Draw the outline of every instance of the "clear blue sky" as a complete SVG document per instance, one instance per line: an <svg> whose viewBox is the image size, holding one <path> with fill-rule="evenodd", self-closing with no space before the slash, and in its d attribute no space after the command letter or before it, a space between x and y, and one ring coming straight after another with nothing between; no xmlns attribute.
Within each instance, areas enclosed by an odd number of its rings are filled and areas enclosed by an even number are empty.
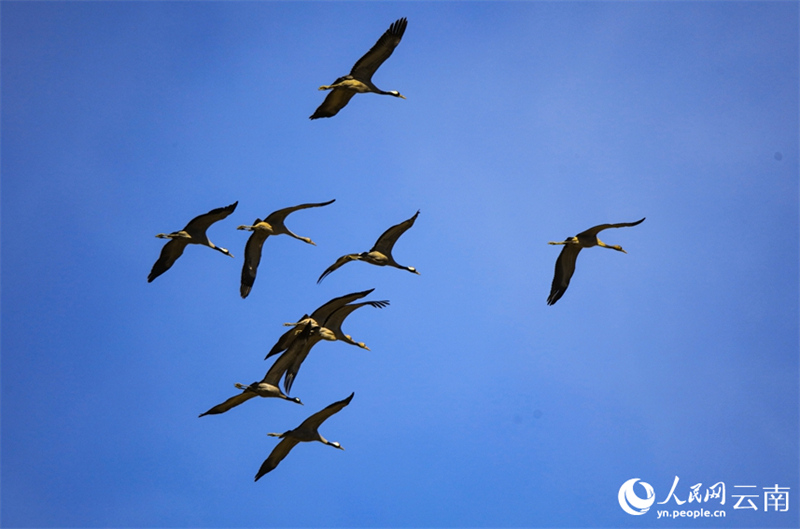
<svg viewBox="0 0 800 529"><path fill-rule="evenodd" d="M800 523L799 211L798 2L14 2L1 3L2 269L0 525L10 527L795 527ZM292 387L304 407L274 399L254 399L222 416L197 415L237 392L233 383L260 380L270 365L262 359L290 322L336 296L370 288L389 308L363 308L348 317L344 329L372 351L327 341L314 347ZM397 90L408 99L359 94L333 119L308 120L325 95L316 88L342 76L400 16L409 18L404 40L372 79L384 90ZM293 213L286 224L317 247L283 236L268 239L255 287L246 300L238 292L246 233L235 229L280 208L336 198L330 206ZM239 200L237 211L208 230L212 241L231 250L235 260L196 245L151 285L145 280L164 243L153 235L181 229L190 218ZM582 251L570 288L556 306L545 305L560 247L547 245L600 223L642 219L642 225L601 233L603 241L625 247L627 254L595 248ZM254 484L253 475L278 441L265 434L292 429L308 415L355 391L353 402L320 429L345 452L314 443L300 444L275 470ZM353 262L316 284L317 276L341 254L368 250L379 233L421 210L417 223L395 245L395 257L422 275ZM660 504L639 517L625 513L617 500L621 485L634 477L650 484ZM656 510L698 508L726 511L726 518L658 520ZM788 512L764 512L762 489L776 485L791 489ZM696 483L701 494L718 481L727 484L727 502L684 503ZM737 486L756 486L759 511L735 509Z"/></svg>

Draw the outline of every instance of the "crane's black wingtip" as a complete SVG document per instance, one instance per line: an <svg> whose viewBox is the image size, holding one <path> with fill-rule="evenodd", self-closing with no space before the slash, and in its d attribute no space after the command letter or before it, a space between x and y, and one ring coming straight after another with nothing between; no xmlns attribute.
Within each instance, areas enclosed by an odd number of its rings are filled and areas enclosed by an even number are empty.
<svg viewBox="0 0 800 529"><path fill-rule="evenodd" d="M291 393L291 388L293 384L294 377L291 373L287 373L284 379L284 389L287 395Z"/></svg>
<svg viewBox="0 0 800 529"><path fill-rule="evenodd" d="M258 473L255 475L254 482L256 482L262 477L270 472L275 468L277 468L273 466L273 467L266 470L260 469Z"/></svg>
<svg viewBox="0 0 800 529"><path fill-rule="evenodd" d="M550 306L554 305L562 296L564 292L565 291L555 291L550 294L547 300L547 305Z"/></svg>
<svg viewBox="0 0 800 529"><path fill-rule="evenodd" d="M313 120L321 118L328 118L333 117L336 113L324 112L318 110L308 118L311 120Z"/></svg>
<svg viewBox="0 0 800 529"><path fill-rule="evenodd" d="M391 24L389 29L389 33L395 36L402 37L406 29L407 25L407 17L402 17Z"/></svg>

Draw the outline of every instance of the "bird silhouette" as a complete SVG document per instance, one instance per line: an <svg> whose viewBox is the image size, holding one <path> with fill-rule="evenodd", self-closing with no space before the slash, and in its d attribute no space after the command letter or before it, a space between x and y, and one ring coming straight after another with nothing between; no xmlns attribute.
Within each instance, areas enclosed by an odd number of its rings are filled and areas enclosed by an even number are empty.
<svg viewBox="0 0 800 529"><path fill-rule="evenodd" d="M299 398L289 397L280 390L279 385L280 380L293 361L295 352L280 356L273 364L261 381L245 385L236 382L235 386L243 391L199 415L200 418L206 415L221 414L257 396L267 398L272 397L279 398L300 404L302 404ZM311 333L312 324L308 323L291 346L301 350Z"/></svg>
<svg viewBox="0 0 800 529"><path fill-rule="evenodd" d="M617 245L607 245L598 238L597 234L604 229L636 226L646 219L643 218L637 221L628 223L606 224L595 226L561 242L548 242L552 245L564 245L555 265L555 272L549 296L547 300L547 305L553 305L561 298L567 289L575 269L577 257L581 249L597 246L628 253Z"/></svg>
<svg viewBox="0 0 800 529"><path fill-rule="evenodd" d="M349 294L337 297L332 299L316 309L310 316L306 314L297 323L286 323L285 325L294 327L282 335L265 357L266 359L287 349L293 341L303 330L302 325L311 321L315 325L321 327L330 315L338 309L358 299L365 297L375 290L373 289ZM332 340L336 339L335 335L331 334L326 334L321 338Z"/></svg>
<svg viewBox="0 0 800 529"><path fill-rule="evenodd" d="M233 258L233 256L227 249L214 245L207 237L206 230L214 223L225 218L234 211L239 201L228 206L215 209L205 214L195 217L180 231L167 234L159 233L155 237L170 239L164 246L148 277L148 282L152 282L157 277L167 271L182 254L188 244L197 244L207 246Z"/></svg>
<svg viewBox="0 0 800 529"><path fill-rule="evenodd" d="M413 225L420 211L417 211L412 217L386 230L378 239L370 251L366 252L349 254L340 257L329 267L324 271L318 279L317 283L321 282L324 278L340 267L352 261L363 261L378 266L391 266L400 269L406 270L415 274L420 274L414 267L401 265L396 262L392 255L392 250L399 237Z"/></svg>
<svg viewBox="0 0 800 529"><path fill-rule="evenodd" d="M240 296L245 299L249 294L253 286L256 277L257 269L260 263L263 245L266 239L271 235L285 234L312 245L316 245L310 238L298 236L285 226L285 219L291 213L298 210L329 205L335 201L334 199L327 202L303 204L278 210L269 215L263 220L257 218L252 226L242 225L236 229L251 231L252 233L246 244L244 262L241 278Z"/></svg>
<svg viewBox="0 0 800 529"><path fill-rule="evenodd" d="M309 417L296 428L282 433L270 433L266 435L282 438L262 464L255 476L256 482L264 475L275 469L278 465L298 443L317 441L341 450L345 449L337 442L330 442L317 431L321 424L330 417L340 411L349 404L355 394L353 393L347 398L336 402Z"/></svg>
<svg viewBox="0 0 800 529"><path fill-rule="evenodd" d="M323 102L309 119L327 118L336 115L349 101L357 93L366 93L370 92L385 95L389 95L405 99L405 97L395 90L384 91L376 87L371 80L374 73L392 53L401 40L407 25L407 18L401 18L391 24L389 28L369 51L355 63L349 75L337 78L331 85L320 86L318 90L331 90Z"/></svg>
<svg viewBox="0 0 800 529"><path fill-rule="evenodd" d="M300 367L307 357L314 345L323 339L331 341L339 340L369 350L363 342L355 342L350 336L343 333L341 326L344 319L354 310L367 305L377 308L382 308L390 304L386 299L381 301L370 301L344 306L336 310L323 322L323 326L316 328L307 339L302 340L302 347L295 346L299 339L294 340L289 348L280 358L291 356L292 360L287 360L287 367L284 380L284 388L288 394L292 386Z"/></svg>

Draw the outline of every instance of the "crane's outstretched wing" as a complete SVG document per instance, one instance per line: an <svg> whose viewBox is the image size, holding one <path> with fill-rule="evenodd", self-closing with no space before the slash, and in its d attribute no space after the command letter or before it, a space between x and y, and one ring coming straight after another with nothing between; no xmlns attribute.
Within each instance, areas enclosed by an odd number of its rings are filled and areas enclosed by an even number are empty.
<svg viewBox="0 0 800 529"><path fill-rule="evenodd" d="M245 389L242 393L238 394L215 406L203 413L198 416L200 417L211 414L221 414L247 401L248 400L257 396L255 392Z"/></svg>
<svg viewBox="0 0 800 529"><path fill-rule="evenodd" d="M341 109L347 105L350 100L356 93L355 91L344 88L333 88L322 103L309 118L310 119L326 118L335 116Z"/></svg>
<svg viewBox="0 0 800 529"><path fill-rule="evenodd" d="M282 224L290 213L302 209L325 206L335 202L335 199L321 203L309 203L280 209L271 213L266 217L265 222L272 224L277 222Z"/></svg>
<svg viewBox="0 0 800 529"><path fill-rule="evenodd" d="M288 366L285 372L284 385L284 389L287 394L290 394L292 386L300 367L309 354L311 349L322 339L318 333L306 339L295 340L292 345L283 355L289 357Z"/></svg>
<svg viewBox="0 0 800 529"><path fill-rule="evenodd" d="M644 218L637 221L628 223L603 224L596 226L584 231L577 235L577 237L588 236L595 236L601 231L611 228L629 227L638 225L646 219Z"/></svg>
<svg viewBox="0 0 800 529"><path fill-rule="evenodd" d="M401 235L411 227L412 227L420 211L418 210L412 217L402 222L387 229L378 239L373 247L370 251L378 251L388 256L391 255L392 249L394 245Z"/></svg>
<svg viewBox="0 0 800 529"><path fill-rule="evenodd" d="M352 261L359 260L360 254L350 254L339 257L335 262L324 271L318 279L316 283L319 283L328 275L345 264Z"/></svg>
<svg viewBox="0 0 800 529"><path fill-rule="evenodd" d="M331 416L339 412L350 403L354 395L354 391L350 396L342 400L332 403L322 410L312 415L304 421L297 429L310 429L317 430L321 424Z"/></svg>
<svg viewBox="0 0 800 529"><path fill-rule="evenodd" d="M323 326L333 332L337 339L346 343L364 348L370 350L364 344L355 342L351 337L342 331L341 326L344 320L355 310L363 306L368 305L377 308L383 308L389 305L389 300L383 300L379 301L369 301L346 305L334 311L325 321Z"/></svg>
<svg viewBox="0 0 800 529"><path fill-rule="evenodd" d="M555 271L550 294L547 300L547 305L553 305L563 296L569 284L571 278L575 270L576 260L581 248L580 246L568 244L564 246L556 262Z"/></svg>
<svg viewBox="0 0 800 529"><path fill-rule="evenodd" d="M396 47L400 42L407 26L407 18L401 18L391 24L389 28L383 34L368 52L357 61L351 70L350 75L359 80L366 81L370 80L377 69L381 66L384 61L390 57Z"/></svg>
<svg viewBox="0 0 800 529"><path fill-rule="evenodd" d="M188 244L187 239L170 239L164 246L157 261L154 264L148 277L148 282L152 282L156 278L168 270L181 255Z"/></svg>
<svg viewBox="0 0 800 529"><path fill-rule="evenodd" d="M310 322L304 325L299 335L295 337L284 353L279 356L267 373L262 381L277 387L281 379L293 366L298 356L303 355L303 359L308 355L308 349L321 339L312 337L312 331L314 327ZM286 389L289 394L291 383ZM306 348L309 342L313 342L307 349Z"/></svg>
<svg viewBox="0 0 800 529"><path fill-rule="evenodd" d="M320 326L324 326L323 324L333 312L346 305L358 299L360 299L368 295L375 290L374 288L363 291L356 292L337 297L330 300L318 308L311 314L311 318L315 320Z"/></svg>
<svg viewBox="0 0 800 529"><path fill-rule="evenodd" d="M264 475L276 468L278 465L299 442L297 439L290 437L284 437L275 447L267 458L262 464L259 470L255 476L255 481L257 481Z"/></svg>
<svg viewBox="0 0 800 529"><path fill-rule="evenodd" d="M245 299L249 294L254 283L261 258L263 245L269 235L262 230L254 230L251 234L246 243L244 261L241 277L240 296ZM252 224L255 225L262 221L259 218Z"/></svg>
<svg viewBox="0 0 800 529"><path fill-rule="evenodd" d="M211 225L216 222L225 218L235 210L238 204L238 201L225 207L223 207L214 209L207 213L197 216L188 223L183 230L191 234L198 231L204 231Z"/></svg>
<svg viewBox="0 0 800 529"><path fill-rule="evenodd" d="M288 349L297 336L303 331L303 325L297 325L285 332L271 349L265 357L265 360L272 356ZM309 323L308 319L310 315L306 314L298 322L302 324Z"/></svg>

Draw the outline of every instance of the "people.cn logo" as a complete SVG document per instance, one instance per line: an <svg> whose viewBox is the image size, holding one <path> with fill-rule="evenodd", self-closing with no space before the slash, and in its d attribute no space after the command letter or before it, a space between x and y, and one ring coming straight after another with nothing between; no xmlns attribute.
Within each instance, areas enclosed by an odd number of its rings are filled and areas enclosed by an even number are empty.
<svg viewBox="0 0 800 529"><path fill-rule="evenodd" d="M622 509L629 514L634 515L642 515L646 513L655 501L655 496L653 487L647 483L639 480L639 478L632 478L624 483L619 490L618 497L619 503ZM634 490L634 486L638 481L643 488L647 497L643 498L639 497Z"/></svg>

